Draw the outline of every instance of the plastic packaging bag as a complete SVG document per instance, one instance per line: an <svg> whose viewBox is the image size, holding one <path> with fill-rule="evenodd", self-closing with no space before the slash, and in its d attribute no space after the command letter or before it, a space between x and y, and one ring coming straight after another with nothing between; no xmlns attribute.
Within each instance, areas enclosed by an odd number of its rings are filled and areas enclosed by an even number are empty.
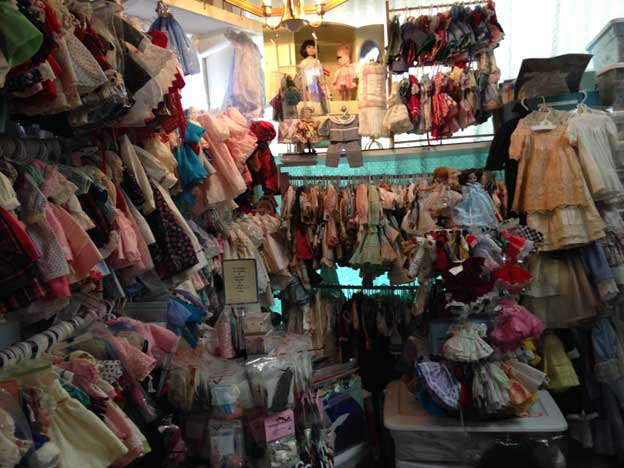
<svg viewBox="0 0 624 468"><path fill-rule="evenodd" d="M247 373L253 396L256 406L264 409L270 412L279 412L294 406L294 397L293 390L295 373L293 363L285 357L279 356L270 356L253 360L247 363Z"/></svg>

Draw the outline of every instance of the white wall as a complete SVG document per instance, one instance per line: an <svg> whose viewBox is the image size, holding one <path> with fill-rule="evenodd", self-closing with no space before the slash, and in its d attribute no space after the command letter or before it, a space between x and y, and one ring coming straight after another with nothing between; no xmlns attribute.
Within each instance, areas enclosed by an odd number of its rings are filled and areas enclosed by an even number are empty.
<svg viewBox="0 0 624 468"><path fill-rule="evenodd" d="M234 51L232 45L224 36L226 29L221 29L202 36L195 43L200 57L201 73L185 77L186 85L182 92L182 104L185 109L192 106L204 110L219 110L222 105L229 81ZM259 35L249 35L258 46L262 53L263 49L263 36Z"/></svg>

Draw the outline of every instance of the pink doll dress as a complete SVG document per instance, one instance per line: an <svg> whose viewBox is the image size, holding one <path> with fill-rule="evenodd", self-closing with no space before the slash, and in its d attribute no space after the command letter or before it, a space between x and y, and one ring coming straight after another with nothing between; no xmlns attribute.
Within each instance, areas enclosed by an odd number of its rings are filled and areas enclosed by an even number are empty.
<svg viewBox="0 0 624 468"><path fill-rule="evenodd" d="M544 330L544 325L542 321L514 300L509 298L503 298L498 301L498 304L502 309L497 318L497 323L491 335L496 342L501 348L509 350L516 350L526 338L538 338Z"/></svg>
<svg viewBox="0 0 624 468"><path fill-rule="evenodd" d="M355 81L356 76L353 64L349 64L340 66L336 73L334 81L332 86L335 90L342 91L348 91L356 88L357 85Z"/></svg>
<svg viewBox="0 0 624 468"><path fill-rule="evenodd" d="M157 365L157 361L151 356L143 352L138 348L132 345L126 338L113 336L110 339L118 355L119 360L121 360L129 374L139 382L143 381L154 369Z"/></svg>
<svg viewBox="0 0 624 468"><path fill-rule="evenodd" d="M209 145L208 150L212 158L212 163L217 172L210 178L204 186L205 190L205 197L210 204L222 203L227 201L231 202L246 190L247 186L229 149L225 142L229 135L229 130L225 132L219 120L209 114L203 114L198 117L198 120L205 129L204 139Z"/></svg>
<svg viewBox="0 0 624 468"><path fill-rule="evenodd" d="M97 248L86 232L74 218L63 208L50 202L51 211L61 224L71 252L72 260L70 264L72 271L70 275L70 283L74 283L82 280L88 277L92 269L102 260L102 256Z"/></svg>
<svg viewBox="0 0 624 468"><path fill-rule="evenodd" d="M144 340L148 342L147 352L150 356L155 357L162 365L165 355L172 352L179 340L179 337L171 331L159 325L151 323L145 323L132 319L124 318L113 322L113 324L122 325L131 331L129 335L124 331L118 336L124 336L130 340L139 343L143 342Z"/></svg>

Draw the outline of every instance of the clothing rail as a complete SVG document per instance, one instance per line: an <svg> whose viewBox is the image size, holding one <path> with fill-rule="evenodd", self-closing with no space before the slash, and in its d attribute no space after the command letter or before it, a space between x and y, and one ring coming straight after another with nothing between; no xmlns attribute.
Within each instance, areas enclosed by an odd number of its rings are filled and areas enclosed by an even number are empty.
<svg viewBox="0 0 624 468"><path fill-rule="evenodd" d="M435 9L448 8L455 6L463 6L478 5L482 5L487 3L487 1L481 0L470 0L468 1L462 1L451 3L423 5L419 5L410 7L390 8L389 6L389 2L387 2L388 8L388 12L391 13L406 11Z"/></svg>
<svg viewBox="0 0 624 468"><path fill-rule="evenodd" d="M393 286L389 285L368 286L358 285L341 285L331 284L325 285L321 284L315 288L322 289L341 289L364 290L414 290L418 289L419 285L408 285L410 286L402 285Z"/></svg>
<svg viewBox="0 0 624 468"><path fill-rule="evenodd" d="M97 309L90 309L82 316L62 321L54 325L43 332L32 336L26 340L12 345L0 352L0 369L7 369L29 359L34 359L39 358L49 351L60 342L70 339L78 332L83 330L102 317Z"/></svg>
<svg viewBox="0 0 624 468"><path fill-rule="evenodd" d="M379 180L383 179L392 180L399 180L412 179L422 177L427 177L431 175L431 173L392 174L382 174L360 175L347 175L343 176L337 175L329 175L325 176L321 175L317 176L311 175L299 175L291 176L286 173L281 173L287 175L288 175L289 180L312 181L332 181L336 180L345 181L356 181Z"/></svg>
<svg viewBox="0 0 624 468"><path fill-rule="evenodd" d="M0 156L22 163L27 163L35 159L46 161L56 161L60 160L62 153L62 146L60 140L53 138L45 138L23 137L0 136Z"/></svg>

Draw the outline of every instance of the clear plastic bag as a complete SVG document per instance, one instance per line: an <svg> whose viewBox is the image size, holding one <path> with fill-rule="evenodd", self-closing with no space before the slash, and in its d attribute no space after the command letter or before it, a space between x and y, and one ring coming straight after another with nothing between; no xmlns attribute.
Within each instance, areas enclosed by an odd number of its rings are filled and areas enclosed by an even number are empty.
<svg viewBox="0 0 624 468"><path fill-rule="evenodd" d="M289 468L295 466L300 460L298 452L297 443L294 435L290 435L267 443L267 466L271 468Z"/></svg>
<svg viewBox="0 0 624 468"><path fill-rule="evenodd" d="M294 407L294 395L293 391L295 376L294 367L290 359L284 356L269 356L256 359L247 363L247 373L251 389L256 407L262 408L270 412L278 412Z"/></svg>

